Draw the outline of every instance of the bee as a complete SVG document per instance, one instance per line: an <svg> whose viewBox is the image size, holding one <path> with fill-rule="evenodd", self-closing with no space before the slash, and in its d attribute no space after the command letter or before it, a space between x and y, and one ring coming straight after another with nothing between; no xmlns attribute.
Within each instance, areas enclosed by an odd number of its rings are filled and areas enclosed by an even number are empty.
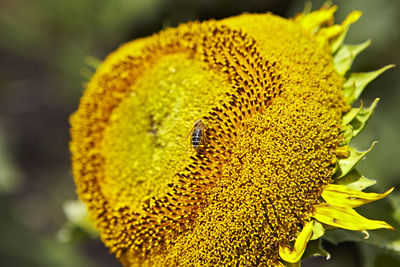
<svg viewBox="0 0 400 267"><path fill-rule="evenodd" d="M191 134L191 143L194 149L198 149L198 148L206 143L206 127L202 120L200 119L199 119L194 122L194 125L189 134Z"/></svg>

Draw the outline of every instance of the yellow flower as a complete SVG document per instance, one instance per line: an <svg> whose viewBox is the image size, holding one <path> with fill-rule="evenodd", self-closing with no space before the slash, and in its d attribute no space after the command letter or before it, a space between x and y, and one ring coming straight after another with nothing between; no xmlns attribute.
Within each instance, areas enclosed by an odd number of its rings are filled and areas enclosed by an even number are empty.
<svg viewBox="0 0 400 267"><path fill-rule="evenodd" d="M354 168L367 152L359 152L347 145L363 128L378 101L367 108L351 108L351 104L357 99L366 85L388 67L369 73L346 75L354 58L368 43L357 45L344 45L343 40L350 25L358 19L360 12L352 12L341 25L332 25L336 7L324 7L312 13L303 13L290 20L267 14L247 14L218 21L194 22L125 44L105 60L89 83L77 111L71 118L71 147L74 175L79 197L85 204L103 241L125 266L144 265L154 266L257 265L265 266L299 264L308 242L324 235L324 229L332 226L357 231L393 227L382 221L370 220L359 215L353 208L387 196L392 189L383 194L365 193L360 190L374 183L358 173ZM198 118L204 123L202 144L196 149L192 148L188 134Z"/></svg>

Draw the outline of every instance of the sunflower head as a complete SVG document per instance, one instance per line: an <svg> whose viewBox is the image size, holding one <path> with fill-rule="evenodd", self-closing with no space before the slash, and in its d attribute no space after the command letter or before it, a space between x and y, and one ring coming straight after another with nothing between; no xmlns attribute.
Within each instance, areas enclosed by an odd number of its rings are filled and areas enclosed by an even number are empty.
<svg viewBox="0 0 400 267"><path fill-rule="evenodd" d="M341 25L332 24L336 7L324 7L312 13L303 13L290 20L267 14L248 14L217 21L187 23L152 36L125 44L106 59L89 83L78 109L71 118L71 148L75 180L79 197L85 204L105 245L127 266L140 265L285 265L299 262L309 241L320 238L328 226L360 231L392 227L386 223L361 217L353 208L384 197L392 190L382 194L362 192L368 180L355 170L355 166L368 151L360 152L348 146L350 140L363 129L377 102L368 107L351 108L351 104L357 99L366 85L388 67L369 73L347 74L354 57L368 45L344 45L343 41L349 26L359 18L360 12L352 12Z"/></svg>

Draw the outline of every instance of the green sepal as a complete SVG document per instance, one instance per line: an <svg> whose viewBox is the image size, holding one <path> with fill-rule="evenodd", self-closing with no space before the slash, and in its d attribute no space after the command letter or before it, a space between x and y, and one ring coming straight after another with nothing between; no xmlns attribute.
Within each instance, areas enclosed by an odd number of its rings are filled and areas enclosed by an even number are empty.
<svg viewBox="0 0 400 267"><path fill-rule="evenodd" d="M354 73L350 75L350 76L345 82L343 86L343 94L347 104L351 104L357 99L358 99L365 87L373 80L385 71L390 68L394 67L394 65L388 65L384 67L375 71L363 73Z"/></svg>
<svg viewBox="0 0 400 267"><path fill-rule="evenodd" d="M315 240L323 236L325 232L324 226L319 222L318 221L314 221L313 230L312 236L311 236L310 240Z"/></svg>
<svg viewBox="0 0 400 267"><path fill-rule="evenodd" d="M302 259L306 259L313 256L321 256L327 259L327 260L331 257L330 253L323 249L321 242L321 239L316 239L318 240L312 240L308 242L307 247L302 257Z"/></svg>
<svg viewBox="0 0 400 267"><path fill-rule="evenodd" d="M346 186L352 189L360 190L360 191L375 184L376 184L376 180L369 179L365 177L361 174L355 169L351 170L348 174L341 178L336 180L336 184L338 184Z"/></svg>
<svg viewBox="0 0 400 267"><path fill-rule="evenodd" d="M348 125L357 115L363 107L363 105L362 100L359 108L353 108L342 117L342 125Z"/></svg>
<svg viewBox="0 0 400 267"><path fill-rule="evenodd" d="M347 113L342 117L342 125L343 127L341 131L344 137L340 144L341 145L346 145L365 128L366 124L371 116L376 106L379 101L379 97L367 108L363 108L363 104L358 108L353 108Z"/></svg>
<svg viewBox="0 0 400 267"><path fill-rule="evenodd" d="M342 45L338 51L335 55L333 59L334 66L337 71L340 75L344 76L350 68L356 56L366 48L368 47L371 42L371 40L367 40L366 42L360 44L354 45Z"/></svg>
<svg viewBox="0 0 400 267"><path fill-rule="evenodd" d="M353 129L351 125L348 125L344 126L341 132L342 132L344 138L343 139L340 143L340 146L343 146L349 144L349 143L353 137Z"/></svg>
<svg viewBox="0 0 400 267"><path fill-rule="evenodd" d="M373 102L368 108L364 108L360 107L360 109L358 113L355 117L350 123L352 127L353 131L353 137L357 136L365 127L374 110L376 106L379 101L379 98L376 98Z"/></svg>
<svg viewBox="0 0 400 267"><path fill-rule="evenodd" d="M337 51L342 45L347 34L349 28L346 28L341 34L332 41L331 42L330 46L331 52L331 54L335 54Z"/></svg>
<svg viewBox="0 0 400 267"><path fill-rule="evenodd" d="M376 142L373 142L371 146L368 150L364 151L358 151L355 149L351 147L349 147L349 156L346 158L339 159L337 165L337 169L334 176L334 179L338 179L343 177L349 173L365 156L368 152L372 149Z"/></svg>

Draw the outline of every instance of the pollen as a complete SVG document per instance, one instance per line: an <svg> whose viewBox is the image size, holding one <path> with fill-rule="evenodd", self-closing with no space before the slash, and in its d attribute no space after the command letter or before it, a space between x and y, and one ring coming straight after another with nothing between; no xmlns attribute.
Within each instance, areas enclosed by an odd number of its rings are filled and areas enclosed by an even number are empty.
<svg viewBox="0 0 400 267"><path fill-rule="evenodd" d="M125 266L144 265L158 266L253 265L269 266L280 264L279 248L295 245L296 237L313 218L317 206L322 204L321 194L326 186L331 183L337 164L335 153L342 141L342 115L350 109L343 96L342 90L344 79L335 69L329 46L294 20L288 20L269 14L251 15L247 14L223 20L188 23L124 45L106 59L88 85L77 111L71 118L71 147L74 175L79 197L86 205L103 241ZM205 126L206 143L199 149L193 149L187 136L196 119L201 119Z"/></svg>

